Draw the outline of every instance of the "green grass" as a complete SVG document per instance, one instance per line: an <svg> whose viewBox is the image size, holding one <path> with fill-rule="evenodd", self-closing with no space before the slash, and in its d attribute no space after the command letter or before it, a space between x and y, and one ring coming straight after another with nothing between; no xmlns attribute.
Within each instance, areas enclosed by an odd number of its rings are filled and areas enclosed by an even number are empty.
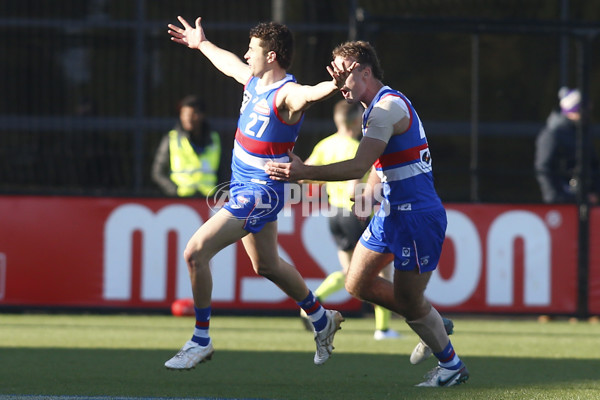
<svg viewBox="0 0 600 400"><path fill-rule="evenodd" d="M323 366L313 366L314 343L311 334L303 330L299 319L290 317L234 317L214 316L211 322L211 333L216 349L213 360L191 371L177 372L166 370L162 365L191 336L193 319L162 316L46 315L0 315L0 395L36 395L239 398L284 399L520 399L597 399L600 395L600 325L583 322L572 324L564 321L541 324L535 321L455 318L455 333L451 338L458 353L470 368L471 378L465 385L446 389L415 388L423 374L435 365L433 358L419 367L410 365L407 358L418 339L400 319L394 319L391 324L404 335L402 339L378 342L372 339L373 322L371 318L348 319L336 337L334 356Z"/></svg>

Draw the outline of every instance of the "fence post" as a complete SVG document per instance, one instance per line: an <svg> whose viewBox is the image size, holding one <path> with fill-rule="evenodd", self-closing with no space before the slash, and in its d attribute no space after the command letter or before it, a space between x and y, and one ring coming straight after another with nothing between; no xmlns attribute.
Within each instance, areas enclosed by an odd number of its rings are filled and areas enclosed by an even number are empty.
<svg viewBox="0 0 600 400"><path fill-rule="evenodd" d="M470 200L473 202L479 202L480 198L479 193L479 78L480 70L479 61L480 57L479 34L473 34L471 37L471 126L470 183Z"/></svg>
<svg viewBox="0 0 600 400"><path fill-rule="evenodd" d="M145 97L145 36L146 32L145 27L145 0L137 0L136 13L137 29L134 29L134 45L135 69L136 73L134 87L135 93L134 118L136 121L136 127L133 133L133 156L134 160L133 173L134 192L138 194L141 192L143 184L144 168L144 138L146 130L144 123Z"/></svg>

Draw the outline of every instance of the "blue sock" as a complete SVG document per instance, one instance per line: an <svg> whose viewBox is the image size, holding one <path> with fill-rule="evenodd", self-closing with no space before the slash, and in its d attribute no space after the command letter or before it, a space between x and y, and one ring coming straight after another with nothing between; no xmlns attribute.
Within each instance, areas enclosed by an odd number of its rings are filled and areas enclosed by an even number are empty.
<svg viewBox="0 0 600 400"><path fill-rule="evenodd" d="M300 302L296 303L305 311L317 332L322 331L325 327L327 323L327 318L324 309L318 300L310 290L308 295L305 299Z"/></svg>
<svg viewBox="0 0 600 400"><path fill-rule="evenodd" d="M441 352L434 354L439 361L438 365L444 368L456 370L460 369L464 365L460 359L456 354L450 341L445 349Z"/></svg>
<svg viewBox="0 0 600 400"><path fill-rule="evenodd" d="M201 309L194 307L196 318L195 328L194 333L191 340L197 343L201 346L206 346L210 343L209 331L209 327L211 311L211 306Z"/></svg>

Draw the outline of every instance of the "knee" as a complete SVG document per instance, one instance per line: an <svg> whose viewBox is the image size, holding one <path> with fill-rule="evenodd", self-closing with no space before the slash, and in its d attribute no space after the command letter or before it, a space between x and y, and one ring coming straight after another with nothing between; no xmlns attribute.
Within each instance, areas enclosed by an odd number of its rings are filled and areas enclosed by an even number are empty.
<svg viewBox="0 0 600 400"><path fill-rule="evenodd" d="M253 268L256 274L265 278L270 279L274 274L274 270L273 265L270 264L261 260L256 260L258 261L253 262Z"/></svg>
<svg viewBox="0 0 600 400"><path fill-rule="evenodd" d="M363 300L364 291L362 285L360 285L360 282L354 279L350 276L347 276L345 284L345 288L348 293L352 296L359 299Z"/></svg>
<svg viewBox="0 0 600 400"><path fill-rule="evenodd" d="M423 295L411 295L395 293L395 299L398 306L398 313L403 316L408 320L414 320L420 318L424 314L424 310L428 310L428 303L425 299Z"/></svg>
<svg viewBox="0 0 600 400"><path fill-rule="evenodd" d="M191 242L187 244L187 245L183 253L183 257L187 264L189 269L194 269L199 267L204 264L203 262L206 257L204 249L201 243L195 243ZM209 260L205 260L207 264Z"/></svg>

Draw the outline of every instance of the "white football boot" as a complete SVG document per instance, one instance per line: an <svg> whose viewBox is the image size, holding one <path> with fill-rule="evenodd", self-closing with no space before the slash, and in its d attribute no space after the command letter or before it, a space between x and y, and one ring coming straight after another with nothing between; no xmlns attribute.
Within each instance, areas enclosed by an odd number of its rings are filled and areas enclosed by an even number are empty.
<svg viewBox="0 0 600 400"><path fill-rule="evenodd" d="M198 364L212 359L214 351L212 342L211 340L207 346L202 346L190 340L188 340L178 353L164 364L166 368L174 370L189 370L194 368Z"/></svg>
<svg viewBox="0 0 600 400"><path fill-rule="evenodd" d="M325 310L327 321L326 327L320 332L314 332L314 339L316 343L316 352L314 356L314 362L316 365L320 365L326 362L331 355L334 348L333 345L333 341L335 334L342 327L340 326L344 319L340 312L333 310Z"/></svg>

